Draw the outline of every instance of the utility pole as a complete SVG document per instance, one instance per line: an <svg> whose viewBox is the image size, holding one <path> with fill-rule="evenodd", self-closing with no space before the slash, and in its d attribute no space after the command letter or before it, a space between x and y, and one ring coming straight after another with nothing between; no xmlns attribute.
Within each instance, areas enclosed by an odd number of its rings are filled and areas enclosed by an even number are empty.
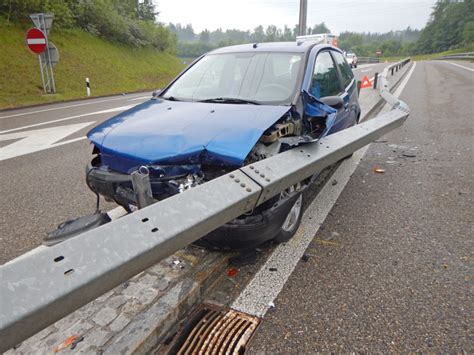
<svg viewBox="0 0 474 355"><path fill-rule="evenodd" d="M306 35L306 31L307 13L307 0L300 0L299 22L298 31L298 35L303 36L301 35Z"/></svg>

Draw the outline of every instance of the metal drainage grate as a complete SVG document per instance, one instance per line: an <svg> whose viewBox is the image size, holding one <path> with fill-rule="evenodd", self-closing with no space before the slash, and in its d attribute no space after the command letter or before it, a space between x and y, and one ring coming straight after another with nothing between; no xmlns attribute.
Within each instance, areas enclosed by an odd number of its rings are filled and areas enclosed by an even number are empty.
<svg viewBox="0 0 474 355"><path fill-rule="evenodd" d="M255 331L260 321L258 318L229 309L224 309L220 307L212 305L205 304L198 307L196 311L192 314L189 320L177 336L176 343L170 346L168 354L176 354L180 355L191 354L244 354L247 345Z"/></svg>

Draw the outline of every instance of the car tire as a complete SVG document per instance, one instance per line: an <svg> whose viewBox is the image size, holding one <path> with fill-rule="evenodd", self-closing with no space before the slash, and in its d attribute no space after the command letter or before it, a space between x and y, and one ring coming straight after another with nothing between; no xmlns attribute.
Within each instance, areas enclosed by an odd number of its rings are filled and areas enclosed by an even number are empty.
<svg viewBox="0 0 474 355"><path fill-rule="evenodd" d="M274 238L274 242L279 243L283 243L288 241L294 236L300 225L303 213L303 193L299 193L299 194L284 221L277 236Z"/></svg>

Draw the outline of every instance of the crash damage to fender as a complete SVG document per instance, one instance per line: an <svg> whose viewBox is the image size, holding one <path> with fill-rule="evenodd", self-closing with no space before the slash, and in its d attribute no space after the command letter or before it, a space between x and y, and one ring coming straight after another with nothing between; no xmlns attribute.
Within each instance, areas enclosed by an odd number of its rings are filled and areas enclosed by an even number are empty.
<svg viewBox="0 0 474 355"><path fill-rule="evenodd" d="M198 164L229 166L242 166L248 154L264 132L291 109L287 106L278 106L202 103L186 102L177 102L161 100L150 100L115 117L91 130L87 135L89 139L100 151L103 165L123 173L129 173L141 165L151 164L164 166Z"/></svg>
<svg viewBox="0 0 474 355"><path fill-rule="evenodd" d="M87 183L92 190L124 206L136 205L136 198L130 174L143 166L147 166L153 198L160 200L181 192L249 163L270 157L298 145L313 142L328 133L334 122L336 110L324 104L303 90L302 99L305 113L304 117L292 106L251 105L185 102L156 99L150 100L118 115L91 130L87 136L94 145L94 152L96 156L87 167Z"/></svg>

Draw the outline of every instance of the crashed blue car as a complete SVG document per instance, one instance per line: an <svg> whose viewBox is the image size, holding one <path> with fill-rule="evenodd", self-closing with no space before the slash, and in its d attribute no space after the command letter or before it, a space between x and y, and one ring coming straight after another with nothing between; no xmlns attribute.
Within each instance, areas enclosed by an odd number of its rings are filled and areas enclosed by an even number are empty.
<svg viewBox="0 0 474 355"><path fill-rule="evenodd" d="M132 173L141 169L148 175L153 201L159 201L192 188L245 165L264 159L301 145L316 141L322 137L356 124L361 116L356 85L353 73L340 50L328 44L319 44L309 41L246 44L217 49L198 58L167 86L147 101L104 122L91 130L87 136L94 146L92 162L87 166L87 183L92 191L133 211L137 206L137 192L132 182ZM301 220L304 191L314 179L307 179L288 189L249 213L241 216L219 228L201 239L198 244L217 249L240 249L251 248L270 240L281 242L289 240L295 233Z"/></svg>

